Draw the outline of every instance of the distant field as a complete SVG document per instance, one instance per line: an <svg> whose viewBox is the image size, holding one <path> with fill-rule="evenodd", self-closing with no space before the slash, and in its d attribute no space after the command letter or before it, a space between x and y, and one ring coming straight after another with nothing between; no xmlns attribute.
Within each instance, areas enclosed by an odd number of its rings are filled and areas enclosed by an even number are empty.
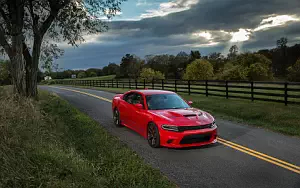
<svg viewBox="0 0 300 188"><path fill-rule="evenodd" d="M83 78L69 79L63 79L66 80L110 80L115 79L116 75L108 75L106 76L92 77Z"/></svg>

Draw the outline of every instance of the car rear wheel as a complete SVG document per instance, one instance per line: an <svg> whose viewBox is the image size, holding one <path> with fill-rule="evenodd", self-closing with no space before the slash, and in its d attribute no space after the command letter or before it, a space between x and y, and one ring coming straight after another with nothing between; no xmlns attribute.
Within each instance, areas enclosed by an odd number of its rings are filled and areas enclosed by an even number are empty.
<svg viewBox="0 0 300 188"><path fill-rule="evenodd" d="M113 113L113 118L115 126L119 127L123 126L121 124L120 118L120 114L118 110L119 109L115 109Z"/></svg>
<svg viewBox="0 0 300 188"><path fill-rule="evenodd" d="M159 131L157 127L154 123L150 123L148 126L147 133L148 143L151 147L156 148L160 147L160 138Z"/></svg>

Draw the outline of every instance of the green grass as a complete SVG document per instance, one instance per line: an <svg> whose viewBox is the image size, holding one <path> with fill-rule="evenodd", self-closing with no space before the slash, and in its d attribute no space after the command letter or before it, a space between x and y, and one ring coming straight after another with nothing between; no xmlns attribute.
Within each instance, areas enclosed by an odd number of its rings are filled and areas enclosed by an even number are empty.
<svg viewBox="0 0 300 188"><path fill-rule="evenodd" d="M0 183L0 187L62 187L66 188L71 187L152 187L175 187L175 185L168 180L157 170L144 163L142 159L134 152L116 138L107 133L105 129L86 115L80 112L65 101L54 95L49 93L40 91L39 102L15 97L11 93L10 89L0 87Z"/></svg>
<svg viewBox="0 0 300 188"><path fill-rule="evenodd" d="M226 99L222 97L215 97L211 96L207 97L204 95L189 95L182 93L178 93L187 100L192 100L194 107L202 109L211 113L217 117L224 119L245 123L253 126L265 128L273 131L282 133L288 135L296 136L300 137L300 118L299 114L300 110L300 105L294 105L284 106L284 104L278 103L269 102L257 101L252 102L248 100L238 99ZM86 88L90 88L112 92L116 92L121 93L128 91L128 89L114 88L101 88L93 87L75 86L77 87Z"/></svg>

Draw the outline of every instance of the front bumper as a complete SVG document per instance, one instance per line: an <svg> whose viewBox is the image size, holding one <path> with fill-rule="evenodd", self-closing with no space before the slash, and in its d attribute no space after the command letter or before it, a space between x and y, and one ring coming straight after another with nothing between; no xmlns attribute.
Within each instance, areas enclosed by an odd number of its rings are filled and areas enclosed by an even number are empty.
<svg viewBox="0 0 300 188"><path fill-rule="evenodd" d="M181 132L175 132L169 131L162 129L158 130L160 131L160 142L161 146L175 148L193 147L207 145L218 142L217 141L217 127L213 128L209 128L200 130L187 131Z"/></svg>

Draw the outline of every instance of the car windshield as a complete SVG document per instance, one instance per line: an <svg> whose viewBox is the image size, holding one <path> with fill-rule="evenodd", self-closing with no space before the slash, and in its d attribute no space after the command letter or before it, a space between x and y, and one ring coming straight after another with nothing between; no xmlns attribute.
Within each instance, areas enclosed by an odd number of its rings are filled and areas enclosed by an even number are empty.
<svg viewBox="0 0 300 188"><path fill-rule="evenodd" d="M147 95L146 97L147 105L149 110L155 110L172 109L178 109L189 108L189 105L180 97L176 94L155 94L151 95Z"/></svg>

